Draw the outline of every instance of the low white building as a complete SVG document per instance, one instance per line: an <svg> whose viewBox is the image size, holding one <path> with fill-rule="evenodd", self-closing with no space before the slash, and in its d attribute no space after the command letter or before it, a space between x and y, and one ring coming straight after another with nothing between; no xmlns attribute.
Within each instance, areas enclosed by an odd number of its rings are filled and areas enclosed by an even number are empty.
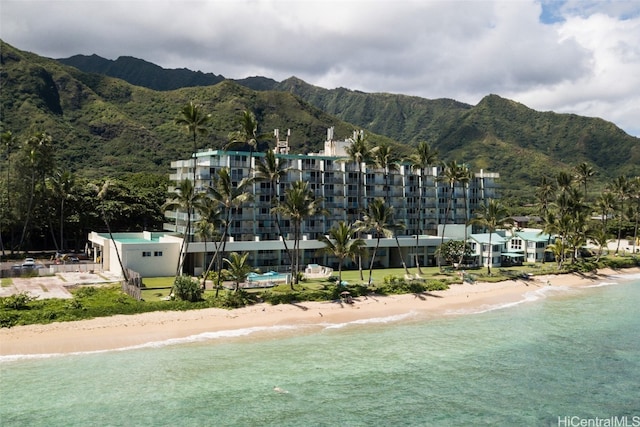
<svg viewBox="0 0 640 427"><path fill-rule="evenodd" d="M142 277L158 277L175 275L182 239L174 235L163 232L146 232L112 233L113 241L107 233L90 232L89 239L94 255L94 262L101 264L103 269L116 274L123 274L118 257L118 252L124 267L140 273Z"/></svg>

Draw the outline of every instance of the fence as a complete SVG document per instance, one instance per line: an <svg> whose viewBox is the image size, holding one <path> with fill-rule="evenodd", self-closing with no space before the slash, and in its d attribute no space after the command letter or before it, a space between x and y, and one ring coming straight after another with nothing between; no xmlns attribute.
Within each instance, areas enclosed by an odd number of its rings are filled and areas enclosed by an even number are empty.
<svg viewBox="0 0 640 427"><path fill-rule="evenodd" d="M90 273L101 272L103 271L103 266L99 263L69 263L67 264L53 264L48 266L42 274L54 274L58 273L79 272L86 272Z"/></svg>
<svg viewBox="0 0 640 427"><path fill-rule="evenodd" d="M122 281L122 290L130 296L138 301L142 299L141 295L142 279L140 274L130 269L126 269L126 274L128 278L128 281Z"/></svg>

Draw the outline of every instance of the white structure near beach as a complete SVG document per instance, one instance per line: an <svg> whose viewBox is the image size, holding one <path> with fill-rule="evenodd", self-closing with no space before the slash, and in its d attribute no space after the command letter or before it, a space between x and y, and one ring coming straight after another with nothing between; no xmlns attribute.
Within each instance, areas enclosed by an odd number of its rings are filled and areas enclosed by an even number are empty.
<svg viewBox="0 0 640 427"><path fill-rule="evenodd" d="M317 239L339 221L353 222L374 198L383 198L395 211L395 221L404 223L405 229L397 231L400 251L395 238L382 238L376 257L376 267L400 267L402 259L409 266L415 265L416 239L418 234L417 254L423 266L436 265L435 252L441 241L437 228L442 225L463 224L482 203L499 197L496 180L500 175L479 170L465 187L456 185L452 195L450 185L438 179L442 166L429 167L424 174L407 163L400 163L397 168L385 170L365 163L359 165L350 161L345 152L352 140L335 141L332 128L328 130L324 150L318 153L289 154L288 138L281 141L276 130L276 158L287 171L275 188L275 193L282 201L286 190L294 181L305 181L316 196L322 197L322 206L328 213L309 218L302 224L302 265L315 264L337 269L337 261L317 251L325 245ZM184 232L192 235L183 273L198 275L204 271L215 250L213 241L203 242L194 237L194 229L186 230L187 212L175 210L165 212L164 232L146 233L119 233L114 237L122 255L124 265L145 275L161 276L175 273L181 238ZM271 211L272 182L255 180L253 187L254 201L234 209L225 251L249 252L249 264L264 270L283 271L290 264ZM195 158L173 161L170 166L176 171L169 176L176 185L182 180L192 180L195 166L196 191L206 191L221 168L228 168L234 184L246 177L255 176L257 165L266 155L260 152L227 151L210 149L196 153ZM120 269L108 235L92 233L89 239L97 252L101 254L105 269ZM281 218L282 233L289 247L293 247L292 224L285 218ZM375 236L365 235L366 245L372 248L376 243ZM449 197L453 199L449 215L445 218ZM420 188L422 192L422 213L418 213ZM362 186L358 188L359 170L362 178ZM424 229L420 228L419 217L424 222ZM199 219L197 214L192 219L192 225Z"/></svg>

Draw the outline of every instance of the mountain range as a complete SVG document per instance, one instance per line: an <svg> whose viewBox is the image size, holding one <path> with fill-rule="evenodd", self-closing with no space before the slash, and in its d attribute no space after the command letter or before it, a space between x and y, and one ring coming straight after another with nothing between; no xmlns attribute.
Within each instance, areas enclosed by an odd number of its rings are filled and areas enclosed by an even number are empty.
<svg viewBox="0 0 640 427"><path fill-rule="evenodd" d="M280 82L262 76L234 80L218 75L181 69L166 69L137 58L121 57L114 61L91 55L56 60L24 52L1 41L1 127L21 137L39 129L54 135L59 163L81 175L92 177L139 171L168 174L171 161L189 157L192 141L173 124L183 105L192 100L202 104L205 111L212 114L212 131L199 141L200 148L221 148L226 145L228 133L238 128L238 120L245 108L253 111L260 125L259 131L269 135L275 129L291 129L291 151L301 153L321 150L328 127L334 127L337 139L348 138L354 130L364 129L373 145L385 140L393 144L398 155L408 155L419 141L427 141L439 151L441 159L467 163L475 171L480 169L500 173L504 196L514 203L530 203L536 183L544 175L550 176L585 161L595 169L594 190L621 174L640 176L640 139L630 136L610 122L597 118L537 111L494 94L488 94L475 106L448 99L428 99L398 94L360 92L344 88L324 89L292 77ZM263 150L273 143L273 138L266 138L258 149Z"/></svg>

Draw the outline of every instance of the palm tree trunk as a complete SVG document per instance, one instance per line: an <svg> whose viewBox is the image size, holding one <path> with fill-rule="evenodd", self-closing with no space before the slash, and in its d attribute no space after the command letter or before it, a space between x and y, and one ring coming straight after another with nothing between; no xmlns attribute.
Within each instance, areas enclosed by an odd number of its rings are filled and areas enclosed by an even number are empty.
<svg viewBox="0 0 640 427"><path fill-rule="evenodd" d="M106 227L114 248L116 252L117 258L125 281L128 282L129 279L121 258L118 247L113 236L106 214L104 210L104 205L103 207L101 203L101 210L102 214Z"/></svg>
<svg viewBox="0 0 640 427"><path fill-rule="evenodd" d="M488 274L489 276L491 275L492 255L492 251L491 230L489 230L489 241L488 262L487 266L488 270Z"/></svg>
<svg viewBox="0 0 640 427"><path fill-rule="evenodd" d="M419 236L423 230L422 217L422 200L423 194L422 185L422 177L423 171L421 167L420 169L419 182L418 187L419 185L418 210L418 225L416 234L415 257L415 261L417 269L419 274L423 274L420 264L419 245Z"/></svg>
<svg viewBox="0 0 640 427"><path fill-rule="evenodd" d="M33 207L33 202L35 195L35 172L32 172L30 194L29 201L28 203L26 217L23 225L23 229L21 235L18 247L19 250L21 250L24 243L25 238Z"/></svg>
<svg viewBox="0 0 640 427"><path fill-rule="evenodd" d="M409 275L409 272L403 257L401 248L399 244L399 240L397 236L397 235L394 234L395 239L397 247L401 261L403 267L405 271L405 274Z"/></svg>
<svg viewBox="0 0 640 427"><path fill-rule="evenodd" d="M376 256L377 250L379 246L380 238L379 234L377 237L376 245L373 252L370 264L369 273L368 285L370 286L372 282L372 272Z"/></svg>
<svg viewBox="0 0 640 427"><path fill-rule="evenodd" d="M621 237L622 227L622 219L624 212L624 201L621 205L620 214L618 224L617 244L615 254L617 255L619 251Z"/></svg>

